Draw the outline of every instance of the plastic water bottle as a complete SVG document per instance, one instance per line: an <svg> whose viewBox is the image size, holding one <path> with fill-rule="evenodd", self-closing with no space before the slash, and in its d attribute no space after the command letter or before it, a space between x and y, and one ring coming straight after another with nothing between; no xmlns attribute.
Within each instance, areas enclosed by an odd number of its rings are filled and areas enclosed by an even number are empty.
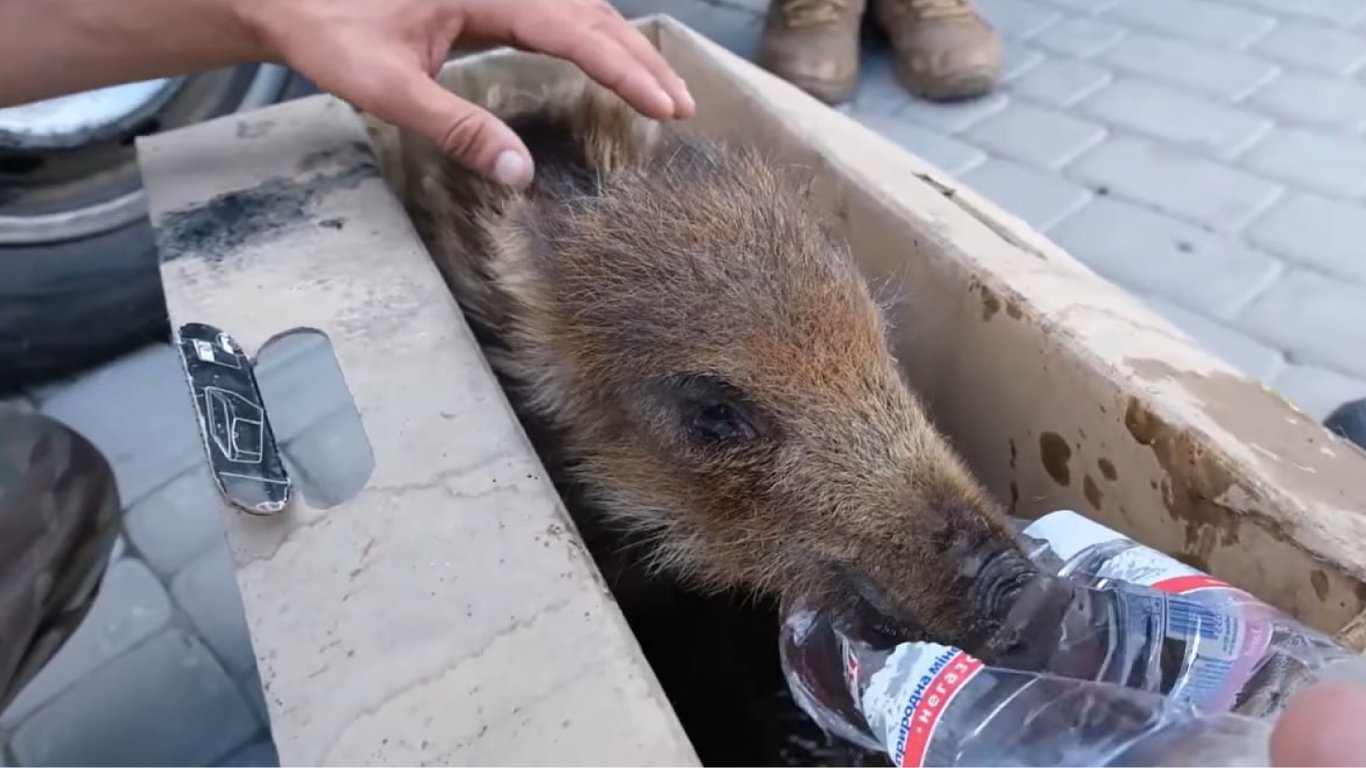
<svg viewBox="0 0 1366 768"><path fill-rule="evenodd" d="M1099 765L1106 754L1127 762L1130 752L1101 750L1103 730L1090 731L1087 718L1129 712L1116 728L1136 740L1122 749L1153 749L1170 739L1193 740L1191 749L1214 750L1208 764L1223 764L1226 745L1221 734L1244 732L1243 716L1269 723L1299 687L1321 679L1366 681L1366 660L1247 594L1072 512L1058 512L1022 527L1027 553L1047 577L1068 580L1072 599L1057 631L1021 648L1021 656L1044 664L1030 668L1016 658L998 658L984 675L1011 690L1033 691L1001 711L959 705L956 716L977 722L1035 722L1032 707L1060 697L1078 710L1049 709L1050 715L1036 722L1054 724L1064 758ZM864 677L892 664L892 646L874 647L869 639L879 636L859 623L869 617L826 615L800 603L786 611L780 648L790 690L803 709L827 732L870 750L886 750L900 761L905 758L905 744L890 742L883 730L891 715L876 715L870 706L889 706ZM1007 626L1028 627L1031 610L1025 605L1006 619ZM910 643L933 658L953 650ZM1192 720L1194 731L1171 725L1171 718ZM945 753L933 752L936 764L953 764ZM974 751L964 762L988 759ZM1013 741L997 732L997 745ZM1026 764L1040 758L1020 754ZM1017 759L997 754L992 761Z"/></svg>
<svg viewBox="0 0 1366 768"><path fill-rule="evenodd" d="M1201 711L1190 705L1155 693L1113 685L989 666L958 649L927 643L903 643L881 650L837 629L828 615L799 602L785 611L781 649L784 669L796 703L827 731L870 750L884 752L897 766L1175 766L1267 766L1271 723L1229 713Z"/></svg>
<svg viewBox="0 0 1366 768"><path fill-rule="evenodd" d="M1021 526L1027 554L1041 568L1095 589L1114 588L1135 596L1148 591L1150 603L1167 602L1167 634L1198 635L1169 690L1213 709L1228 709L1260 718L1279 712L1287 698L1304 685L1328 676L1366 681L1366 659L1245 592L1072 511L1062 509ZM1207 607L1204 616L1192 615L1191 602ZM1169 596L1166 600L1152 598L1153 593Z"/></svg>

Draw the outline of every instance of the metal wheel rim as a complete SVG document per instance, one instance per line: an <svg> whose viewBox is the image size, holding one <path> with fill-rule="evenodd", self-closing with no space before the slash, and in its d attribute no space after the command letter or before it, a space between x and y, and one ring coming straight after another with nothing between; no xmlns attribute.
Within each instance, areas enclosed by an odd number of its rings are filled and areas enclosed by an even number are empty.
<svg viewBox="0 0 1366 768"><path fill-rule="evenodd" d="M0 246L33 245L85 238L111 231L145 218L147 214L146 192L139 186L126 194L75 208L47 214L17 216L0 214ZM288 74L285 68L272 64L258 65L249 85L231 112L240 113L276 102L284 89Z"/></svg>

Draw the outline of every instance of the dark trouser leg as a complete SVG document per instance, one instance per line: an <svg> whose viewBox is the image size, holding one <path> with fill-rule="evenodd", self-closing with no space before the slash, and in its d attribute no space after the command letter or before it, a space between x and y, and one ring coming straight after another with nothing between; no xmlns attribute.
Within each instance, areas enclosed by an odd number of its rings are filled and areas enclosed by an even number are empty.
<svg viewBox="0 0 1366 768"><path fill-rule="evenodd" d="M1335 410L1325 421L1325 426L1331 431L1336 433L1366 450L1366 399L1345 403Z"/></svg>
<svg viewBox="0 0 1366 768"><path fill-rule="evenodd" d="M107 462L93 445L58 422L14 406L0 403L0 712L65 643L87 613L102 580L119 528L120 504L113 474Z"/></svg>

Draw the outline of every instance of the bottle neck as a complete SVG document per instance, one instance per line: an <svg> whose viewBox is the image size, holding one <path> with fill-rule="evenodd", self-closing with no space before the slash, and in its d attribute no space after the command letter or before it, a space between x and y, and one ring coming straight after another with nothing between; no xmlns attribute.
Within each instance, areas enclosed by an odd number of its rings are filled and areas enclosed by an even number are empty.
<svg viewBox="0 0 1366 768"><path fill-rule="evenodd" d="M1009 659L1012 666L1024 669L1043 669L1051 643L1057 640L1061 622L1075 598L1075 588L1071 583L1043 571L1021 551L1012 549L1000 552L985 564L967 593L973 615L981 617L983 633L979 641L964 649L991 665Z"/></svg>

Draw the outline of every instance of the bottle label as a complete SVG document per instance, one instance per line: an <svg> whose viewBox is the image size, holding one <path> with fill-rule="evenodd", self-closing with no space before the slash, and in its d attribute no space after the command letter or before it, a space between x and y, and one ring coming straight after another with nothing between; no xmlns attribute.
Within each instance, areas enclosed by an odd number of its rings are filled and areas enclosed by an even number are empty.
<svg viewBox="0 0 1366 768"><path fill-rule="evenodd" d="M1248 681L1268 652L1272 638L1272 627L1263 605L1243 591L1154 550L1136 546L1115 554L1095 569L1095 576L1136 584L1176 598L1163 602L1154 596L1146 610L1160 610L1160 624L1169 638L1188 643L1194 652L1186 660L1180 679L1170 693L1172 698L1219 710L1231 709L1243 685Z"/></svg>
<svg viewBox="0 0 1366 768"><path fill-rule="evenodd" d="M889 757L899 766L923 766L937 728L955 697L983 668L982 662L958 649L930 643L904 643L895 650L883 668L873 676L863 698L863 710L870 726L882 736Z"/></svg>
<svg viewBox="0 0 1366 768"><path fill-rule="evenodd" d="M1170 694L1174 698L1217 709L1231 709L1241 689L1252 676L1270 648L1274 618L1268 607L1246 592L1156 550L1140 545L1087 519L1074 525L1053 525L1047 534L1067 539L1064 543L1074 554L1061 572L1065 575L1074 568L1086 569L1096 580L1127 582L1183 599L1164 601L1158 599L1138 600L1133 608L1153 616L1168 638L1186 642L1193 652L1185 658L1183 672ZM1087 556L1095 546L1122 540L1132 545L1100 558Z"/></svg>
<svg viewBox="0 0 1366 768"><path fill-rule="evenodd" d="M1198 590L1217 589L1238 590L1225 582L1202 572L1158 551L1139 545L1135 545L1108 558L1095 569L1094 576L1106 579L1113 579L1135 584L1171 594L1189 594Z"/></svg>
<svg viewBox="0 0 1366 768"><path fill-rule="evenodd" d="M1221 710L1230 708L1240 690L1265 654L1270 638L1269 624L1257 621L1237 610L1229 610L1180 596L1166 598L1157 594L1128 593L1126 599L1130 606L1130 617L1137 627L1151 626L1151 631L1167 638L1174 648L1183 648L1175 681L1166 692L1172 699Z"/></svg>

